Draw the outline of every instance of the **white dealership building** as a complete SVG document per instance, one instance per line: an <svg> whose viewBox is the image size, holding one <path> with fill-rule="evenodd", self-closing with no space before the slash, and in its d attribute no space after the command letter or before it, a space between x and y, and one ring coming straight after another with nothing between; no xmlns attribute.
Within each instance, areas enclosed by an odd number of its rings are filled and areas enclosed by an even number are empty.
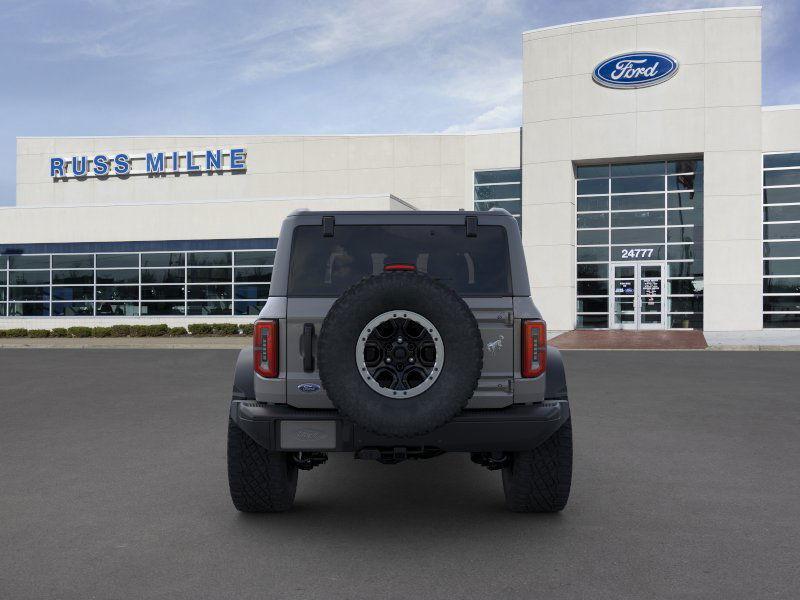
<svg viewBox="0 0 800 600"><path fill-rule="evenodd" d="M17 145L17 205L0 209L0 327L44 327L121 322L251 321L268 294L272 260L282 217L297 207L327 211L361 209L485 210L495 205L507 208L520 222L534 298L553 331L579 328L700 329L714 333L800 327L800 106L762 106L761 11L760 7L685 11L622 17L536 29L523 33L523 118L518 129L460 134L409 134L397 135L18 138Z"/></svg>

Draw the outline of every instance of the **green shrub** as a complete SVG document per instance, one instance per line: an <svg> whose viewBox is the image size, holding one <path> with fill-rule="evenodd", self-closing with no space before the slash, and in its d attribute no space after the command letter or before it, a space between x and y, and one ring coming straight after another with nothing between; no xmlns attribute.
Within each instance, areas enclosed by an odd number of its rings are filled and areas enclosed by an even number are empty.
<svg viewBox="0 0 800 600"><path fill-rule="evenodd" d="M5 330L5 337L17 338L20 337L27 337L28 330L24 328L13 328Z"/></svg>
<svg viewBox="0 0 800 600"><path fill-rule="evenodd" d="M92 328L83 326L75 326L67 329L69 336L75 338L87 338L92 336Z"/></svg>
<svg viewBox="0 0 800 600"><path fill-rule="evenodd" d="M238 325L233 323L217 323L212 325L212 331L213 335L223 336L238 335L239 331Z"/></svg>
<svg viewBox="0 0 800 600"><path fill-rule="evenodd" d="M0 329L0 338L8 337L6 335L6 330L4 330Z"/></svg>
<svg viewBox="0 0 800 600"><path fill-rule="evenodd" d="M242 335L251 336L253 335L254 328L254 324L244 324L239 326Z"/></svg>
<svg viewBox="0 0 800 600"><path fill-rule="evenodd" d="M129 335L132 337L147 337L147 326L143 325L130 325L130 331Z"/></svg>
<svg viewBox="0 0 800 600"><path fill-rule="evenodd" d="M92 337L99 338L106 338L112 336L112 327L101 327L99 326L92 329Z"/></svg>
<svg viewBox="0 0 800 600"><path fill-rule="evenodd" d="M159 324L155 325L147 325L147 337L157 337L164 336L168 334L170 328L165 324Z"/></svg>
<svg viewBox="0 0 800 600"><path fill-rule="evenodd" d="M55 328L50 331L50 337L55 337L62 338L69 337L68 329L64 328Z"/></svg>
<svg viewBox="0 0 800 600"><path fill-rule="evenodd" d="M50 337L50 331L45 329L33 329L28 331L28 337L33 338L45 338Z"/></svg>
<svg viewBox="0 0 800 600"><path fill-rule="evenodd" d="M183 336L188 335L187 329L183 327L170 327L167 335L172 337Z"/></svg>
<svg viewBox="0 0 800 600"><path fill-rule="evenodd" d="M188 330L191 335L211 335L213 332L213 327L211 324L203 323L196 323L188 325Z"/></svg>
<svg viewBox="0 0 800 600"><path fill-rule="evenodd" d="M131 335L131 325L123 324L117 324L110 327L112 337L127 337Z"/></svg>

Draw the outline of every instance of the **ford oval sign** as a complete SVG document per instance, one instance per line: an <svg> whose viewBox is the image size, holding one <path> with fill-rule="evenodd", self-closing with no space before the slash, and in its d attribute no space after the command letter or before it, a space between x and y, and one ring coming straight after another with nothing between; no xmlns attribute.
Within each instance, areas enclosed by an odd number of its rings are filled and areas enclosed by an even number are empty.
<svg viewBox="0 0 800 600"><path fill-rule="evenodd" d="M653 52L635 52L618 55L608 59L601 63L594 69L593 76L594 81L603 86L613 88L638 88L650 86L663 82L675 75L678 69L678 62L673 58L665 54Z"/></svg>

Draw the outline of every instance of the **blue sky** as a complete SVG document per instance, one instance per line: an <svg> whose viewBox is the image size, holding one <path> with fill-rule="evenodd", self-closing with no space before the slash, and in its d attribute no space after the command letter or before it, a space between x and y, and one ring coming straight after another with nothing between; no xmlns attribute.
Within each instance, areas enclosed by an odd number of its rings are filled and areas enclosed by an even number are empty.
<svg viewBox="0 0 800 600"><path fill-rule="evenodd" d="M515 127L521 123L521 33L528 29L567 22L628 14L703 7L752 5L754 0L561 0L408 0L307 2L140 0L128 3L115 0L70 1L0 0L0 49L4 58L0 110L0 205L15 202L15 136L432 132ZM764 104L800 104L800 73L795 58L800 55L800 1L768 0L764 1Z"/></svg>

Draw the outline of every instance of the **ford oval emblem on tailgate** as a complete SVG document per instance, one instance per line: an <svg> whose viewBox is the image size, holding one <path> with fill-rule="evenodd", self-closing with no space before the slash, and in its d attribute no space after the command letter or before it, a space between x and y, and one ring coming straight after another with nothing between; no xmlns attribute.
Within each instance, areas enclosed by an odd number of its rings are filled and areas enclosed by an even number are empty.
<svg viewBox="0 0 800 600"><path fill-rule="evenodd" d="M312 383L304 383L298 385L297 388L300 391L306 393L312 393L317 392L321 389L320 385Z"/></svg>

